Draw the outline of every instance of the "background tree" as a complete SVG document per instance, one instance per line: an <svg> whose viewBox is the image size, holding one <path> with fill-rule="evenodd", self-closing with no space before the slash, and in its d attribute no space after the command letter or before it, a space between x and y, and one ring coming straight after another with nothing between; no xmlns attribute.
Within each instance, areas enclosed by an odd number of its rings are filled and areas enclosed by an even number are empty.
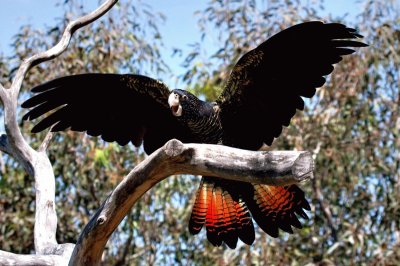
<svg viewBox="0 0 400 266"><path fill-rule="evenodd" d="M261 265L268 264L284 265L325 264L371 264L392 265L400 262L400 161L400 144L399 140L400 122L399 62L400 18L395 1L364 1L364 7L355 19L322 17L323 0L308 5L301 1L241 1L211 0L206 9L198 12L200 30L205 35L213 35L222 49L210 54L201 54L204 41L200 40L192 46L196 48L182 59L188 71L179 77L187 87L209 99L215 99L235 62L241 55L281 29L306 20L318 19L341 22L359 29L371 46L346 59L337 67L326 86L307 104L305 112L299 113L270 149L310 150L316 153L316 180L303 186L312 204L311 218L304 228L291 235L281 233L281 238L273 239L260 233L253 247L241 246L233 251L223 247L216 248L208 244L204 232L196 237L190 236L186 227L194 192L198 185L198 178L191 176L169 178L145 194L109 241L104 261L104 265L149 264L226 264L241 263ZM127 72L145 74L154 77L171 74L161 58L162 34L157 28L164 16L154 16L155 8L129 1L121 1L120 6L101 19L75 34L73 42L67 52L58 58L33 69L23 85L27 92L21 95L21 103L28 95L27 89L46 80L65 75L90 72ZM49 153L54 167L57 185L58 242L75 242L79 232L106 196L129 170L145 157L142 151L130 145L123 148L71 132L57 134L50 147ZM33 250L34 194L32 181L10 156L2 154L0 162L0 249L21 253L28 253ZM21 28L14 40L12 57L2 57L0 63L1 83L8 84L6 78L13 76L20 60L55 43L71 14L80 15L82 10L75 0L65 1L65 16L58 26L40 31L28 26ZM30 143L38 143L45 136L28 134L31 123L23 123L24 131Z"/></svg>

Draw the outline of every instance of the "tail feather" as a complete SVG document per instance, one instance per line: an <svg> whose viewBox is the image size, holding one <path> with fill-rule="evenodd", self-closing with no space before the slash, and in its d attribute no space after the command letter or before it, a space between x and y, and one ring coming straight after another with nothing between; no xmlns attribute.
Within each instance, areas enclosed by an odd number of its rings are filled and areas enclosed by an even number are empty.
<svg viewBox="0 0 400 266"><path fill-rule="evenodd" d="M299 215L303 218L305 219L309 219L309 218L305 212L301 209L299 209L294 212ZM309 209L311 208L307 209L307 210L311 210Z"/></svg>
<svg viewBox="0 0 400 266"><path fill-rule="evenodd" d="M234 203L230 194L225 189L222 194L223 206L223 216L224 214L223 225L222 238L225 243L232 249L236 247L238 239L237 229L237 225L236 210L234 206Z"/></svg>
<svg viewBox="0 0 400 266"><path fill-rule="evenodd" d="M199 233L205 223L206 226L208 240L215 246L220 246L223 242L233 249L236 247L238 239L249 245L253 243L255 238L253 225L250 213L243 200L236 191L235 182L227 181L210 177L204 177L201 182L196 197L189 223L189 231L193 234Z"/></svg>
<svg viewBox="0 0 400 266"><path fill-rule="evenodd" d="M255 239L255 235L254 228L251 216L249 211L246 205L242 199L242 198L238 197L238 198L234 203L236 212L237 224L238 237L242 240L241 241L249 245L253 243Z"/></svg>
<svg viewBox="0 0 400 266"><path fill-rule="evenodd" d="M214 184L213 182L204 182L204 179L202 179L199 188L197 192L196 199L192 211L191 218L189 222L189 229L190 233L194 235L200 232L206 220L206 216L208 208L212 201L212 191Z"/></svg>
<svg viewBox="0 0 400 266"><path fill-rule="evenodd" d="M218 183L213 183L212 196L210 202L210 206L207 211L205 224L207 229L207 237L210 242L215 246L220 246L224 241L230 248L234 249L237 244L238 236L236 230L237 230L236 219L236 211L234 208L233 201L229 193L221 186L220 182L216 182ZM206 178L204 179L205 183L209 183L213 182Z"/></svg>
<svg viewBox="0 0 400 266"><path fill-rule="evenodd" d="M223 217L222 195L222 191L214 185L212 192L211 206L207 210L206 218L207 238L214 246L218 246L222 245L222 239L220 235L222 231L220 219L221 221Z"/></svg>
<svg viewBox="0 0 400 266"><path fill-rule="evenodd" d="M283 187L279 186L273 186L254 184L254 188L253 195L247 193L246 201L253 218L264 232L273 237L278 237L279 233L278 228L289 233L293 233L292 226L301 229L302 226L295 213L306 219L308 218L302 209L310 210L310 206L304 196L304 192L295 185Z"/></svg>
<svg viewBox="0 0 400 266"><path fill-rule="evenodd" d="M203 177L198 190L189 223L189 231L193 234L199 233L205 223L206 226L208 240L215 246L219 246L225 243L233 250L236 246L239 239L246 244L250 245L254 242L255 236L254 228L252 218L256 221L260 228L272 237L278 237L279 233L279 228L284 231L289 233L293 233L292 226L298 228L303 228L296 215L296 214L305 219L309 219L303 209L310 210L310 206L305 198L302 190L294 185L284 187L245 183L241 182L224 180L212 177Z"/></svg>

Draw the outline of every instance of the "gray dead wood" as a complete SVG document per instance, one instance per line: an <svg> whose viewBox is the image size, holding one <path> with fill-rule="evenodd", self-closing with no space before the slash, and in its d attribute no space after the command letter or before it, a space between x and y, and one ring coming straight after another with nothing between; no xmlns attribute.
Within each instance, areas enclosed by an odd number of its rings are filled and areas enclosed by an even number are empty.
<svg viewBox="0 0 400 266"><path fill-rule="evenodd" d="M257 152L243 150L217 145L195 144L184 144L177 140L170 140L161 148L156 151L135 167L113 191L91 219L82 232L77 242L69 265L98 265L100 261L105 246L112 233L127 214L138 199L147 191L159 182L169 176L177 174L187 174L215 176L233 180L274 185L285 185L297 183L313 177L314 166L311 153L307 152L285 151L261 151Z"/></svg>
<svg viewBox="0 0 400 266"><path fill-rule="evenodd" d="M65 265L68 261L59 251L68 252L67 257L69 258L72 251L71 247L65 250L64 246L70 244L59 245L56 240L57 218L55 207L55 180L52 166L45 152L47 146L52 136L48 135L43 142L38 151L31 148L24 138L18 125L17 118L17 102L22 83L25 76L29 69L42 62L50 60L58 56L65 51L71 39L73 33L78 29L94 21L106 13L119 0L108 0L91 13L70 22L67 26L59 42L53 47L46 51L36 54L22 62L17 72L10 88L4 88L0 83L0 99L4 109L4 121L6 134L0 135L0 150L8 154L17 160L31 177L35 179L36 202L34 235L35 251L39 256L36 265L40 265L39 261L44 263L42 255L60 256L64 258ZM2 251L0 254L0 265L27 265L27 260L30 260L34 255L22 255L14 254ZM60 265L58 262L52 265Z"/></svg>
<svg viewBox="0 0 400 266"><path fill-rule="evenodd" d="M72 35L76 30L94 21L106 13L119 0L108 0L93 12L69 23L66 28L59 43L46 51L35 55L23 61L16 75L10 88L6 90L0 83L0 99L4 107L5 126L6 134L0 135L0 151L4 152L15 158L35 181L36 197L36 208L34 238L36 254L24 255L0 251L0 265L67 265L97 265L100 261L105 245L112 233L134 204L146 191L165 178L171 175L189 173L187 174L214 176L235 180L273 185L286 185L300 182L313 176L313 162L310 153L285 151L258 152L246 151L222 146L199 144L183 144L176 140L169 141L166 145L155 152L133 169L108 197L84 229L81 234L76 245L72 244L58 244L55 237L57 226L57 217L55 209L55 180L53 170L49 160L45 152L52 138L51 132L47 135L37 151L31 148L22 135L17 122L17 100L23 79L28 71L34 66L42 62L53 59L66 50Z"/></svg>

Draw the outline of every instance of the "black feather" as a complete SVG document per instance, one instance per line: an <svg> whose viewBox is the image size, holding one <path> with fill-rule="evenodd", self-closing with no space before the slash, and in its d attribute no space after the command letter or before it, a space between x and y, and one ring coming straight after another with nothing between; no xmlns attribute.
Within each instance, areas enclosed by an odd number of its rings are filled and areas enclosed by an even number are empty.
<svg viewBox="0 0 400 266"><path fill-rule="evenodd" d="M22 104L23 108L33 108L23 116L24 120L42 119L33 127L32 132L39 132L48 128L54 131L61 131L69 128L75 131L84 131L93 136L101 136L103 140L124 145L130 142L137 146L143 145L146 153L151 153L173 138L186 142L194 142L220 144L257 151L264 143L269 145L281 134L283 126L288 126L296 111L305 109L302 97L311 98L326 81L326 77L334 70L333 64L340 62L344 56L354 53L354 48L368 46L354 39L363 37L354 30L338 23L326 24L317 20L293 26L275 35L241 57L234 68L216 104L202 101L187 91L179 90L173 91L179 99L183 112L179 118L173 116L168 103L168 98L171 92L162 83L147 77L138 75L96 74L95 73L62 77L45 83L33 88L32 92L37 94ZM212 177L212 191L218 193L219 203L223 205L223 214L218 210L216 221L205 220L204 207L197 214L197 218L189 223L190 233L197 234L206 222L208 240L214 245L219 246L225 243L232 249L236 247L238 239L249 245L254 242L255 234L250 212L259 227L272 237L278 237L279 229L293 234L293 228L303 228L297 216L308 219L304 210L310 210L310 206L301 189L294 185L286 187L271 187L234 181L223 181ZM224 204L231 201L230 196L235 205L236 217L231 215L233 210L227 211ZM204 177L204 182L210 179Z"/></svg>
<svg viewBox="0 0 400 266"><path fill-rule="evenodd" d="M23 116L23 120L32 120L42 116L51 111L57 110L44 118L32 128L32 132L36 133L53 126L52 131L61 131L69 127L76 131L86 131L89 135L96 136L101 135L105 141L115 141L124 146L131 140L137 146L146 141L146 152L150 153L161 146L170 139L176 138L186 142L192 139L188 128L176 120L169 109L168 102L169 91L166 86L159 82L147 77L136 75L99 74L86 74L62 77L34 87L31 92L39 93L23 103L22 108L33 108Z"/></svg>

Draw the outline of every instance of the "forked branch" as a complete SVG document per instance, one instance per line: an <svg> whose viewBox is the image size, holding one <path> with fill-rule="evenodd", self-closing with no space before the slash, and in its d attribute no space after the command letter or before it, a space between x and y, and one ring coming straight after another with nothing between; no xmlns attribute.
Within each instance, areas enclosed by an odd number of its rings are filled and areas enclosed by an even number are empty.
<svg viewBox="0 0 400 266"><path fill-rule="evenodd" d="M307 152L285 151L256 152L237 149L219 145L195 144L184 144L177 140L170 140L161 148L156 151L135 167L114 190L91 219L82 232L78 240L71 258L70 265L95 265L99 264L105 245L113 232L135 203L143 194L159 182L169 176L177 174L187 174L214 176L240 181L266 184L271 185L287 185L300 182L313 177L314 164L311 153Z"/></svg>
<svg viewBox="0 0 400 266"><path fill-rule="evenodd" d="M78 29L96 20L108 11L119 0L108 0L93 12L69 23L59 43L46 51L35 55L25 60L19 68L10 88L6 90L0 83L0 98L4 107L6 135L0 136L0 150L8 153L20 162L28 173L35 178L36 198L35 237L35 247L36 255L21 255L0 251L0 264L27 265L43 264L48 265L64 265L68 263L72 265L95 265L99 264L106 243L113 232L135 203L143 194L157 183L171 175L188 173L196 175L216 176L241 181L274 185L286 185L300 182L313 176L313 160L309 152L255 152L242 150L216 145L192 144L183 144L176 140L172 140L151 155L133 169L108 197L81 233L75 248L73 244L58 244L55 237L57 225L57 218L55 210L55 182L53 170L45 151L51 139L51 134L48 134L38 151L33 150L26 142L21 133L16 119L17 101L22 82L28 70L41 62L53 59L65 51L71 39L73 33Z"/></svg>
<svg viewBox="0 0 400 266"><path fill-rule="evenodd" d="M24 138L19 127L17 120L17 101L23 80L27 72L34 66L42 62L50 60L56 57L65 51L71 39L73 33L78 29L94 21L99 18L112 8L119 0L107 0L102 5L92 12L73 21L68 24L58 44L46 51L36 54L29 58L23 61L18 70L10 88L4 88L0 83L0 100L4 108L4 123L6 134L0 135L0 151L6 152L20 163L29 175L35 179L36 202L35 225L34 236L35 250L37 255L48 255L52 258L55 256L63 256L66 265L65 253L69 253L67 257L69 259L72 249L64 249L65 245L59 245L56 240L57 218L55 207L55 180L52 166L45 152L47 146L51 139L51 135L47 136L37 152L31 148ZM1 251L0 254L0 265L26 265L27 259L31 260L33 255L19 255ZM43 261L43 256L41 256L37 258Z"/></svg>

